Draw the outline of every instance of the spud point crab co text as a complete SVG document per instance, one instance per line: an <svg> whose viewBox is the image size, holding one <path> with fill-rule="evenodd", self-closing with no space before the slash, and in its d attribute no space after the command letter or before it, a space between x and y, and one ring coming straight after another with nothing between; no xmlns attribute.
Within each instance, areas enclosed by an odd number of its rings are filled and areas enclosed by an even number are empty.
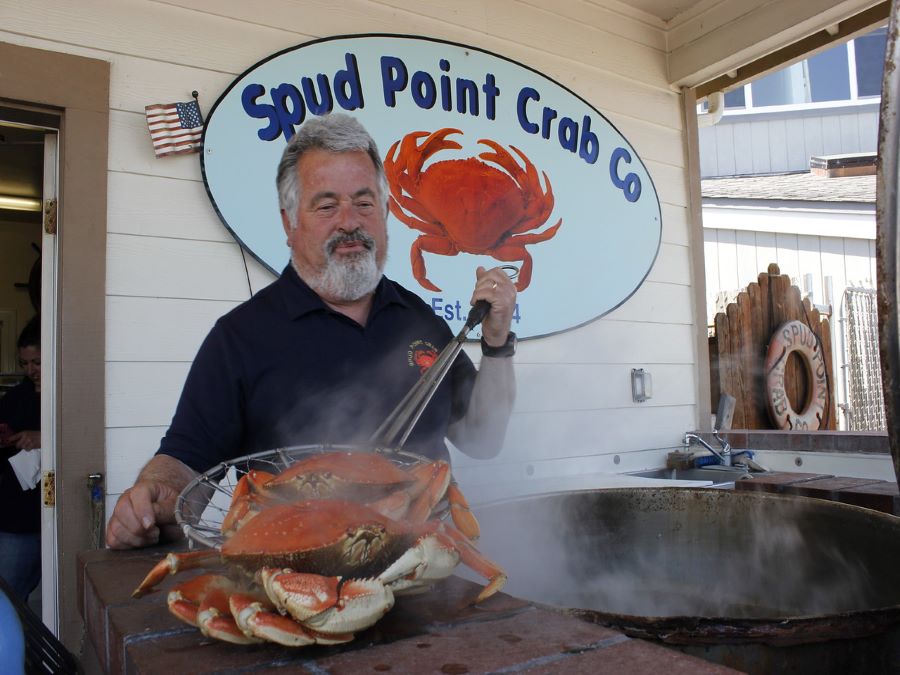
<svg viewBox="0 0 900 675"><path fill-rule="evenodd" d="M323 115L335 109L335 104L347 112L366 108L364 90L356 54L347 51L344 66L330 77L324 73L300 76L295 83L283 82L268 89L259 82L246 83L241 93L241 103L246 115L268 122L256 132L261 141L272 141L281 136L288 141L308 114ZM421 110L431 110L438 104L442 110L497 121L497 102L504 90L493 73L487 72L479 80L451 75L451 62L445 58L438 59L436 71L416 70L412 74L402 58L384 54L379 61L383 104L388 108L396 108L399 97L407 97ZM524 86L514 93L516 120L523 132L551 141L555 140L562 149L578 156L588 164L596 164L602 155L598 136L591 130L592 118L586 114L577 120L548 105L541 105L541 92L534 87ZM608 156L610 181L630 203L638 201L641 194L641 180L637 173L626 171L633 158L626 148L615 147Z"/></svg>

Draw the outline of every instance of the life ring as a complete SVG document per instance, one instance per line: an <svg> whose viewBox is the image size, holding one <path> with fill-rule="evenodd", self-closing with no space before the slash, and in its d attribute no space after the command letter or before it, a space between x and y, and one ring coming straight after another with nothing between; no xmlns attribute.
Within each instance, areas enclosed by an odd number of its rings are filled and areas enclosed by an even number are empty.
<svg viewBox="0 0 900 675"><path fill-rule="evenodd" d="M767 403L770 416L776 428L792 430L817 430L826 424L825 414L829 397L826 366L819 339L807 325L797 320L793 320L784 323L774 332L769 344L765 361ZM801 413L793 409L785 389L785 371L790 353L797 353L806 369L810 387Z"/></svg>

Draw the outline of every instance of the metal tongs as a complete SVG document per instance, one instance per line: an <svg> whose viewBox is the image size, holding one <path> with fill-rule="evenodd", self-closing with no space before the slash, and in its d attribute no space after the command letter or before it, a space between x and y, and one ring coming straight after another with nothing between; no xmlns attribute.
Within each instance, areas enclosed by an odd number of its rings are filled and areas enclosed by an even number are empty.
<svg viewBox="0 0 900 675"><path fill-rule="evenodd" d="M491 306L486 300L478 300L470 310L463 328L440 353L434 363L425 372L370 438L370 443L373 447L400 451L437 389L449 371L454 361L471 330L485 318ZM501 267L512 281L518 276L518 268L511 265L505 265Z"/></svg>

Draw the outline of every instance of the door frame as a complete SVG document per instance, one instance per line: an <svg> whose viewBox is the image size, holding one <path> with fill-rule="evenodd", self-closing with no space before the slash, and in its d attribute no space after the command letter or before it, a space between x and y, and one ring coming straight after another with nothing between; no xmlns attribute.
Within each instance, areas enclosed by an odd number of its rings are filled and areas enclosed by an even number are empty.
<svg viewBox="0 0 900 675"><path fill-rule="evenodd" d="M65 520L58 527L58 577L59 637L72 652L79 653L82 647L82 623L80 619L76 555L91 546L91 505L86 479L90 473L105 472L105 285L110 63L104 61L0 42L0 102L51 107L60 112L57 298L55 404L57 414L52 426L56 441L56 507Z"/></svg>

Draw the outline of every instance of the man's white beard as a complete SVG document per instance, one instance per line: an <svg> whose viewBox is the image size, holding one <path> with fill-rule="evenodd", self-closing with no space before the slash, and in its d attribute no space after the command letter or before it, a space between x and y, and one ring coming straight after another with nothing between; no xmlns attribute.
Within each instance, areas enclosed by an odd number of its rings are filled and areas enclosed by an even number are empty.
<svg viewBox="0 0 900 675"><path fill-rule="evenodd" d="M300 277L321 297L329 301L350 302L358 300L373 292L377 286L382 275L384 263L378 264L376 260L376 245L373 238L359 230L348 234L335 234L322 246L327 265L322 270L303 273L292 257L292 265ZM335 255L334 251L337 246L347 241L361 241L366 246L365 250L348 255Z"/></svg>

